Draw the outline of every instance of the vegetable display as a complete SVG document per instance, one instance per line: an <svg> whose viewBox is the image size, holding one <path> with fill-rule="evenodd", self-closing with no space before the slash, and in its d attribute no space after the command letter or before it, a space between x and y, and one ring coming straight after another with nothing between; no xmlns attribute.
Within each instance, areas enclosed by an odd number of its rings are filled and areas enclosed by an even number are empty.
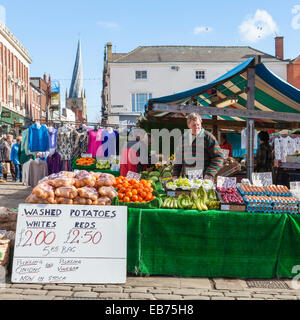
<svg viewBox="0 0 300 320"><path fill-rule="evenodd" d="M217 188L217 190L221 195L222 199L225 204L243 204L244 202L243 198L238 194L238 192L237 188L227 188L223 187L221 188Z"/></svg>
<svg viewBox="0 0 300 320"><path fill-rule="evenodd" d="M80 158L76 159L76 165L83 166L90 166L92 165L97 161L93 158L87 157L83 158Z"/></svg>

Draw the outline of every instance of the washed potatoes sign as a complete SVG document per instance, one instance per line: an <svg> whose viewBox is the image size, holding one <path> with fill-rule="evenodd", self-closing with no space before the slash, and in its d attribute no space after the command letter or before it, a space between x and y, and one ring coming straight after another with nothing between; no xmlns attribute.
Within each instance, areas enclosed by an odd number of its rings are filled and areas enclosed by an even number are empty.
<svg viewBox="0 0 300 320"><path fill-rule="evenodd" d="M108 283L126 283L127 231L127 207L99 206L46 205L36 205L24 204L19 206L19 211L13 263L12 283L85 283L89 284Z"/></svg>

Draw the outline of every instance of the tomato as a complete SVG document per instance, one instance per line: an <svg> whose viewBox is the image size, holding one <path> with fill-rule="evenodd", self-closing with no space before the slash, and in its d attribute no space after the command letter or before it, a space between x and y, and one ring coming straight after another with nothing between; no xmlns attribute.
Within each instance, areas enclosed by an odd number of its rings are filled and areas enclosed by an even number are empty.
<svg viewBox="0 0 300 320"><path fill-rule="evenodd" d="M135 189L133 189L132 192L133 195L137 195L138 193L139 192Z"/></svg>
<svg viewBox="0 0 300 320"><path fill-rule="evenodd" d="M126 197L131 198L132 198L133 195L132 192L127 192L126 195Z"/></svg>
<svg viewBox="0 0 300 320"><path fill-rule="evenodd" d="M121 188L120 188L119 192L122 193L124 193L124 195L127 191L127 189L123 187Z"/></svg>
<svg viewBox="0 0 300 320"><path fill-rule="evenodd" d="M119 199L122 199L126 196L122 193L119 193L118 196Z"/></svg>
<svg viewBox="0 0 300 320"><path fill-rule="evenodd" d="M139 199L137 195L135 195L131 198L133 202L138 202Z"/></svg>
<svg viewBox="0 0 300 320"><path fill-rule="evenodd" d="M149 202L152 200L152 196L151 195L147 195L145 199L148 203Z"/></svg>
<svg viewBox="0 0 300 320"><path fill-rule="evenodd" d="M127 203L131 202L130 201L130 198L126 196L126 197L123 198L123 201Z"/></svg>
<svg viewBox="0 0 300 320"><path fill-rule="evenodd" d="M147 197L147 193L145 192L143 192L140 194L143 199L145 199Z"/></svg>

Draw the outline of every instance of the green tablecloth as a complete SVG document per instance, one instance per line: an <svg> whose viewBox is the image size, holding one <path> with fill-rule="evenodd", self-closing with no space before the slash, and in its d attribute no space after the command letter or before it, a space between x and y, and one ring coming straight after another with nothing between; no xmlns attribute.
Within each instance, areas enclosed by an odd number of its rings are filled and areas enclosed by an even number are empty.
<svg viewBox="0 0 300 320"><path fill-rule="evenodd" d="M211 211L202 214L196 211L172 210L160 209L156 210L138 209L128 208L128 271L141 274L210 277L255 278L273 278L277 276L290 278L294 276L292 272L293 265L300 265L300 216L250 213Z"/></svg>

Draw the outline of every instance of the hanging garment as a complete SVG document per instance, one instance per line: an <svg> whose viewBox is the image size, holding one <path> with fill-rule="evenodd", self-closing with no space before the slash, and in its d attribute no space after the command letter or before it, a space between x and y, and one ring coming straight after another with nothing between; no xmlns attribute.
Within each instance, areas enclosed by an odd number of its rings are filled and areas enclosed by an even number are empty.
<svg viewBox="0 0 300 320"><path fill-rule="evenodd" d="M28 185L32 187L33 188L37 185L39 181L48 175L48 172L47 163L41 160L41 159L37 159L30 162L29 173Z"/></svg>
<svg viewBox="0 0 300 320"><path fill-rule="evenodd" d="M49 127L48 129L49 139L49 143L50 153L53 154L56 148L57 142L57 135L58 129L57 129L53 127Z"/></svg>
<svg viewBox="0 0 300 320"><path fill-rule="evenodd" d="M101 141L102 139L102 150L104 154L104 157L109 158L118 154L119 148L119 133L115 130L111 131L111 132L108 130L103 130L102 136Z"/></svg>
<svg viewBox="0 0 300 320"><path fill-rule="evenodd" d="M30 165L33 160L31 158L29 161L23 164L22 169L22 182L25 186L29 186L29 171Z"/></svg>
<svg viewBox="0 0 300 320"><path fill-rule="evenodd" d="M91 156L93 157L97 157L95 156L101 157L103 156L102 147L101 149L102 141L102 134L103 130L101 129L97 130L99 131L90 130L89 132L89 136L88 153L93 155Z"/></svg>
<svg viewBox="0 0 300 320"><path fill-rule="evenodd" d="M74 129L70 127L65 126L60 128L59 127L57 134L57 143L56 150L59 154L61 158L61 160L71 160L72 158L74 146L73 144L75 131Z"/></svg>
<svg viewBox="0 0 300 320"><path fill-rule="evenodd" d="M53 153L55 154L50 155L47 157L48 175L50 175L55 173L59 173L61 169L61 158L58 152Z"/></svg>
<svg viewBox="0 0 300 320"><path fill-rule="evenodd" d="M241 149L247 149L247 128L246 128L242 130L241 135ZM255 132L254 137L254 149L257 150L258 148L258 134L256 130L253 132Z"/></svg>
<svg viewBox="0 0 300 320"><path fill-rule="evenodd" d="M63 160L65 161L61 161L61 166L60 170L61 169L60 171L67 171L71 172L72 170L72 162L69 160Z"/></svg>
<svg viewBox="0 0 300 320"><path fill-rule="evenodd" d="M29 127L29 134L28 139L29 143L28 147L31 152L44 152L49 150L49 136L47 127L44 125L37 126L39 125L35 124Z"/></svg>
<svg viewBox="0 0 300 320"><path fill-rule="evenodd" d="M73 152L73 158L80 157L81 157L81 154L87 153L88 149L89 141L89 133L86 131L81 132L75 131L73 137L74 141L73 142L74 147Z"/></svg>

